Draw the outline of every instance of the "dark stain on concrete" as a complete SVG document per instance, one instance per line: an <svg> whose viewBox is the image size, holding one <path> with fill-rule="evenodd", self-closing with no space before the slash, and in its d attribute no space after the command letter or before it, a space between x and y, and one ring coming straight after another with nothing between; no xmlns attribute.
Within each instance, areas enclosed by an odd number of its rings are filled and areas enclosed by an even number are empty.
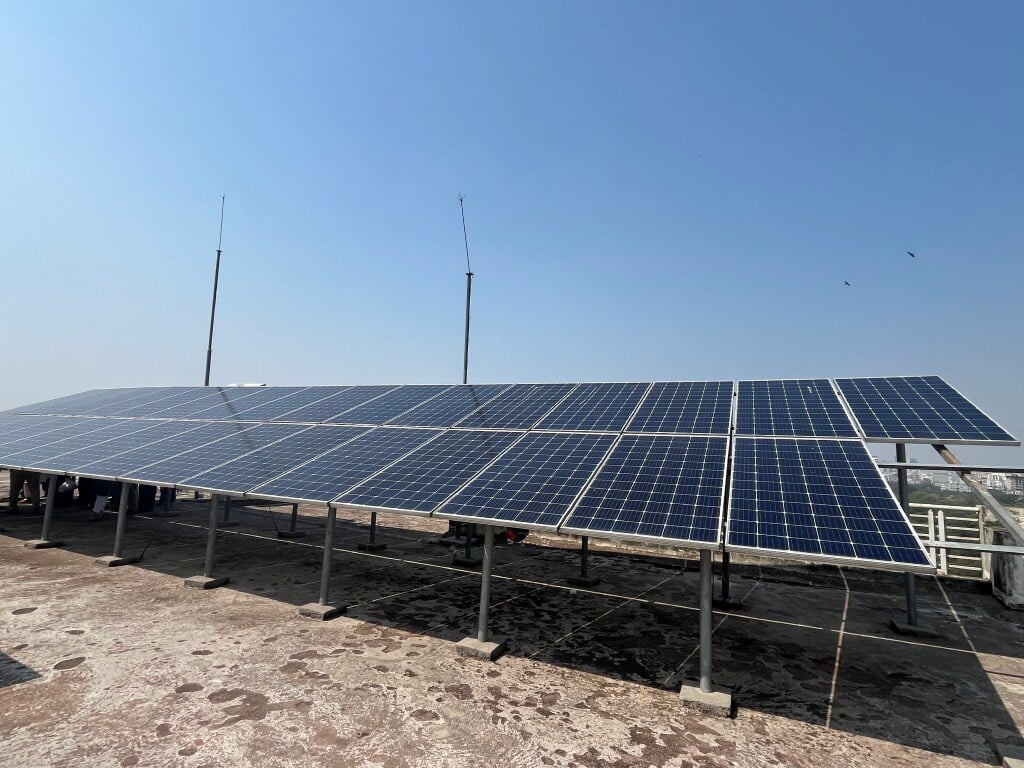
<svg viewBox="0 0 1024 768"><path fill-rule="evenodd" d="M58 670L65 670L75 668L85 661L85 657L76 657L60 661L54 665L53 669Z"/></svg>
<svg viewBox="0 0 1024 768"><path fill-rule="evenodd" d="M201 684L196 682L186 683L179 686L175 689L175 693L188 693L200 691L205 687Z"/></svg>
<svg viewBox="0 0 1024 768"><path fill-rule="evenodd" d="M22 615L31 613L37 610L37 607L29 607L25 608L15 609L12 612L13 615Z"/></svg>

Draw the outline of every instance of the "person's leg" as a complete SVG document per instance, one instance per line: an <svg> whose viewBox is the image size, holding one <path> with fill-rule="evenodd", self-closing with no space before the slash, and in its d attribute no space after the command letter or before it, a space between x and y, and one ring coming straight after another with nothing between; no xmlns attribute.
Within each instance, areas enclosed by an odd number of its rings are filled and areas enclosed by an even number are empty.
<svg viewBox="0 0 1024 768"><path fill-rule="evenodd" d="M32 505L32 511L35 515L40 512L40 481L41 483L40 473L27 473L28 495Z"/></svg>
<svg viewBox="0 0 1024 768"><path fill-rule="evenodd" d="M12 512L16 511L18 499L24 480L24 473L19 470L11 469L9 471L10 486L9 501L9 510Z"/></svg>

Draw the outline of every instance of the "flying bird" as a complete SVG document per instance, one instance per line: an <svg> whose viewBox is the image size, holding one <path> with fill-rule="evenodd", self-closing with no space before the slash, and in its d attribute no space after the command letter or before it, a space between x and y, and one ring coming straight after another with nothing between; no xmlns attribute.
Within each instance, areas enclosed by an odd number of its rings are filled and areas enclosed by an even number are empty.
<svg viewBox="0 0 1024 768"><path fill-rule="evenodd" d="M850 283L848 281L844 281L844 285L848 287L852 287Z"/></svg>
<svg viewBox="0 0 1024 768"><path fill-rule="evenodd" d="M912 252L908 251L906 253L913 258L916 258L916 254Z"/></svg>

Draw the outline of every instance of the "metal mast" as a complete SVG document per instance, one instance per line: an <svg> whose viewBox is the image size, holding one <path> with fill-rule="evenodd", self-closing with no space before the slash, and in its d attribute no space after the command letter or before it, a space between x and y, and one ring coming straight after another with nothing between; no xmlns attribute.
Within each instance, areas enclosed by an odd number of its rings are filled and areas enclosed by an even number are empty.
<svg viewBox="0 0 1024 768"><path fill-rule="evenodd" d="M204 386L209 386L212 354L212 347L219 275L219 271L222 251L221 250L223 227L225 196L222 194L222 201L220 221L220 226L216 256L215 276L214 280L208 345L204 381Z"/></svg>
<svg viewBox="0 0 1024 768"><path fill-rule="evenodd" d="M466 315L465 326L464 354L463 377L463 384L468 384L468 360L470 329L470 314L472 283L473 273L471 269L470 262L463 201L464 197L461 193L458 197L462 219L467 267Z"/></svg>

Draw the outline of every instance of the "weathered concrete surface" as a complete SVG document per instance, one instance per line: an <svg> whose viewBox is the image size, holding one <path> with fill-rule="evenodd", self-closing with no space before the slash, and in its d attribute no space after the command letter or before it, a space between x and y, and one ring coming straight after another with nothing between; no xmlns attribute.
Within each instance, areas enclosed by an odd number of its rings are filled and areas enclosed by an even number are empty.
<svg viewBox="0 0 1024 768"><path fill-rule="evenodd" d="M1024 634L1016 614L989 596L930 579L919 579L919 615L943 634L936 640L899 638L886 625L903 604L901 577L846 569L744 566L734 561L732 591L746 609L715 615L714 682L732 689L737 707L736 720L700 715L679 706L679 685L697 675L697 575L695 564L592 549L591 569L602 578L600 589L568 588L564 581L579 568L575 551L528 544L496 547L490 630L510 640L510 653L495 662L470 662L455 653L454 642L474 634L480 574L450 567L451 550L432 543L447 526L436 521L381 516L378 536L389 545L381 555L356 550L366 536L365 517L340 511L331 599L349 605L348 615L321 624L296 617L296 608L317 598L324 510L302 508L302 541L278 540L265 508L233 506L240 527L218 533L216 573L232 577L230 586L208 592L185 589L180 581L203 567L206 507L187 503L175 505L182 517L162 521L130 517L123 552L146 557L134 567L97 569L92 558L110 552L115 521L88 522L84 513L61 511L53 524L66 549L29 551L21 543L39 535L39 519L24 515L0 517L8 532L0 537L0 765L7 766L361 766L997 766L996 744L1023 744L1018 727L1024 719Z"/></svg>

